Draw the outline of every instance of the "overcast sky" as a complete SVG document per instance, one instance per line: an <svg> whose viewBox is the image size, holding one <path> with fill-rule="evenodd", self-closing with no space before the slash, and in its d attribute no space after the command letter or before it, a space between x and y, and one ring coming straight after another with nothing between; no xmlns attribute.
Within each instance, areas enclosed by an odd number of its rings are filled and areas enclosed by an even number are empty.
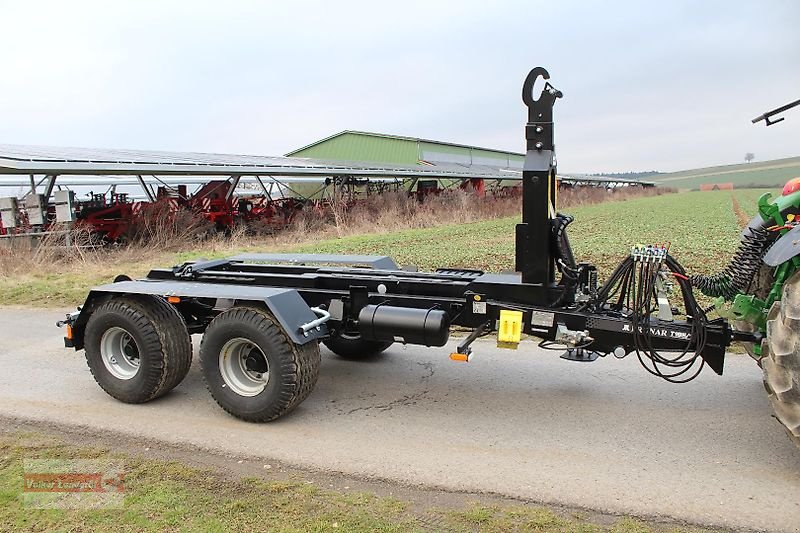
<svg viewBox="0 0 800 533"><path fill-rule="evenodd" d="M651 170L667 171L743 161L745 152L754 152L757 160L800 155L800 109L786 114L786 122L767 128L750 124L751 117L800 97L800 1L516 2L261 2L215 1L47 2L0 1L3 26L0 36L0 143L148 149L279 155L344 129L368 130L518 151L523 151L526 114L519 92L529 68L544 65L565 97L556 104L556 139L561 172Z"/></svg>

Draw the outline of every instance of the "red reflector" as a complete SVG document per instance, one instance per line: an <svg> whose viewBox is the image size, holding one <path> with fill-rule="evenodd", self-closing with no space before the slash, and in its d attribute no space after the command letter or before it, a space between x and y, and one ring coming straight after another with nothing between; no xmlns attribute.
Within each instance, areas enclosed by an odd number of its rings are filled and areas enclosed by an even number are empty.
<svg viewBox="0 0 800 533"><path fill-rule="evenodd" d="M782 191L782 195L785 196L800 190L800 177L795 177L788 181L785 185Z"/></svg>

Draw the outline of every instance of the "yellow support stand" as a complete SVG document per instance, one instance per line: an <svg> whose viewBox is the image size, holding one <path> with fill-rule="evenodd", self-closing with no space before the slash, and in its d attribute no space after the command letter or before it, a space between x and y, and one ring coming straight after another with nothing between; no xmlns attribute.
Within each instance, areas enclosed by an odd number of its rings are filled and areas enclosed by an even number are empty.
<svg viewBox="0 0 800 533"><path fill-rule="evenodd" d="M501 310L499 320L497 340L497 348L516 349L521 339L522 329L522 322L523 314L521 311Z"/></svg>

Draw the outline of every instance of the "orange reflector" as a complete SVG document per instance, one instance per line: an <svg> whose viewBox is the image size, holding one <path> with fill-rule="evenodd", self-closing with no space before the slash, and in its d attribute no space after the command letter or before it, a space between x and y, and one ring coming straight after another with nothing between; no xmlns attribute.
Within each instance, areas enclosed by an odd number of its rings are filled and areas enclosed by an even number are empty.
<svg viewBox="0 0 800 533"><path fill-rule="evenodd" d="M167 299L168 302L172 304L177 304L181 302L181 298L177 296L169 296Z"/></svg>
<svg viewBox="0 0 800 533"><path fill-rule="evenodd" d="M469 362L469 358L470 359L468 354L463 354L455 352L450 354L450 359L456 361Z"/></svg>
<svg viewBox="0 0 800 533"><path fill-rule="evenodd" d="M66 326L66 338L70 340L74 339L73 338L73 332L72 325L71 327L68 323Z"/></svg>
<svg viewBox="0 0 800 533"><path fill-rule="evenodd" d="M782 191L782 196L786 196L800 190L800 177L795 177L788 181L785 185Z"/></svg>

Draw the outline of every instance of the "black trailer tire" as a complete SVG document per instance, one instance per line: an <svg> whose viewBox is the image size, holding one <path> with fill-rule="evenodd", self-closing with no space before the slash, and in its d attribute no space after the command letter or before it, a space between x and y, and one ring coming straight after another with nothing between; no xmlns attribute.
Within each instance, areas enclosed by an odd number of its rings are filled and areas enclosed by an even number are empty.
<svg viewBox="0 0 800 533"><path fill-rule="evenodd" d="M164 395L178 385L185 377L190 367L192 358L191 340L181 314L162 298L148 295L116 297L102 304L92 312L85 329L84 344L87 363L98 385L111 396L125 403L143 403Z"/></svg>
<svg viewBox="0 0 800 533"><path fill-rule="evenodd" d="M776 418L784 427L795 444L800 448L800 271L791 276L784 285L781 300L774 303L767 316L767 336L762 345L762 357L761 361L764 383Z"/></svg>
<svg viewBox="0 0 800 533"><path fill-rule="evenodd" d="M341 358L351 360L364 360L376 357L390 347L394 343L391 341L373 341L362 339L360 335L341 332L323 341L325 346Z"/></svg>
<svg viewBox="0 0 800 533"><path fill-rule="evenodd" d="M235 307L224 312L214 318L205 331L200 350L200 359L207 386L215 401L228 413L243 420L253 422L265 422L273 420L291 411L309 396L317 381L321 362L318 341L312 341L302 345L295 344L266 310L249 307Z"/></svg>

